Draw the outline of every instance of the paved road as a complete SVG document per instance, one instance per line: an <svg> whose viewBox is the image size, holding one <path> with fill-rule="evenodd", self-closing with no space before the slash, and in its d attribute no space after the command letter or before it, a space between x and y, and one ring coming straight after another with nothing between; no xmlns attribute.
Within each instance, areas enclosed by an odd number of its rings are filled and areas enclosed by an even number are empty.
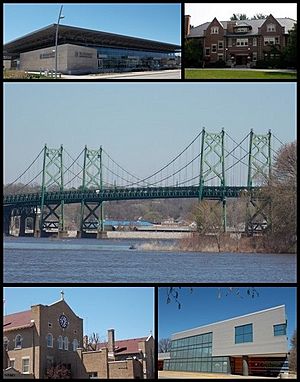
<svg viewBox="0 0 300 382"><path fill-rule="evenodd" d="M154 79L152 80L161 79L181 79L181 70L164 70L166 71L145 72L121 73L115 74L93 75L76 75L78 76L72 75L62 75L62 79L87 79L91 80L112 79L117 79L115 80L124 79Z"/></svg>

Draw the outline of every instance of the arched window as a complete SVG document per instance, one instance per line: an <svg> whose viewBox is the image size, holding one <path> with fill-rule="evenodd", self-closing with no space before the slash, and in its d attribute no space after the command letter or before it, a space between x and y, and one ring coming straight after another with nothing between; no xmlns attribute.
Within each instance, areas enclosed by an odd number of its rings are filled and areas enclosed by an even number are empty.
<svg viewBox="0 0 300 382"><path fill-rule="evenodd" d="M58 338L58 349L63 349L63 337L60 335Z"/></svg>
<svg viewBox="0 0 300 382"><path fill-rule="evenodd" d="M76 351L79 346L78 347L79 344L77 339L74 339L72 343L73 347L73 351Z"/></svg>
<svg viewBox="0 0 300 382"><path fill-rule="evenodd" d="M64 340L64 350L68 350L68 344L69 346L68 337L65 337Z"/></svg>
<svg viewBox="0 0 300 382"><path fill-rule="evenodd" d="M15 338L15 348L22 348L22 340L23 340L21 335L19 333Z"/></svg>
<svg viewBox="0 0 300 382"><path fill-rule="evenodd" d="M48 347L52 348L53 346L53 335L50 333L48 333L47 338L47 347Z"/></svg>
<svg viewBox="0 0 300 382"><path fill-rule="evenodd" d="M4 337L3 340L3 344L5 352L6 351L8 351L8 345L9 341L7 337Z"/></svg>

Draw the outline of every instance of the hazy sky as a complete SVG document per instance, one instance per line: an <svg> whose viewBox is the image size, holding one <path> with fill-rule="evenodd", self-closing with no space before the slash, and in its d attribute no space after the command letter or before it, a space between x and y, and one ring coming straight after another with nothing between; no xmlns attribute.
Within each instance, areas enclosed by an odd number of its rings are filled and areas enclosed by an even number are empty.
<svg viewBox="0 0 300 382"><path fill-rule="evenodd" d="M61 3L51 4L42 4L36 3L32 4L10 4L8 3L4 5L4 41L5 43L41 28L57 22L60 6L64 5L63 12L64 18L61 22L61 24L104 31L177 44L181 44L181 4L129 4L65 4Z"/></svg>
<svg viewBox="0 0 300 382"><path fill-rule="evenodd" d="M242 140L248 133L252 127L256 133L267 133L269 128L282 142L290 142L296 139L296 84L283 82L277 83L214 83L124 83L30 83L4 83L4 158L5 182L11 182L19 176L47 143L49 148L58 148L61 144L75 158L82 150L85 144L92 149L97 149L102 145L115 161L138 176L147 176L160 168L187 146L204 126L208 132L220 132L222 128L236 140Z"/></svg>
<svg viewBox="0 0 300 382"><path fill-rule="evenodd" d="M253 298L247 294L247 288L239 288L240 297L234 293L226 295L228 288L224 287L220 288L206 287L193 287L193 292L191 293L189 288L182 288L179 292L179 300L182 305L180 310L173 300L167 305L167 288L159 288L158 319L159 338L168 338L173 334L177 332L198 327L242 315L266 309L280 305L285 305L286 309L287 323L287 334L290 341L296 326L296 288L292 287L263 287L259 286L255 288L259 294ZM222 292L219 297L219 290Z"/></svg>
<svg viewBox="0 0 300 382"><path fill-rule="evenodd" d="M214 17L215 17L221 21L225 21L229 20L233 13L237 14L238 13L246 14L249 18L259 13L270 15L271 13L274 17L281 18L287 17L297 20L297 3L253 3L185 3L185 14L191 15L191 25L196 26L206 22L212 21Z"/></svg>
<svg viewBox="0 0 300 382"><path fill-rule="evenodd" d="M4 310L5 314L9 314L26 310L30 310L31 305L38 304L48 305L59 300L61 296L60 292L63 288L65 299L75 314L84 319L84 333L89 335L94 332L99 333L100 337L105 337L109 328L114 328L116 332L116 340L121 339L149 336L151 330L154 336L154 288L116 287L21 287L4 288L4 299L5 297Z"/></svg>

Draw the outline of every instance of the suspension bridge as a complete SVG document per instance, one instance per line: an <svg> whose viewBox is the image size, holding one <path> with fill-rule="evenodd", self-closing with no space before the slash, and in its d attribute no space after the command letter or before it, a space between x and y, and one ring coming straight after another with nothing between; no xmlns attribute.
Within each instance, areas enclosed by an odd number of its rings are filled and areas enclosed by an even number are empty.
<svg viewBox="0 0 300 382"><path fill-rule="evenodd" d="M64 213L64 205L74 203L80 204L80 227L78 227L78 237L86 237L91 232L96 232L98 238L105 237L103 205L106 201L145 199L195 198L219 201L222 211L224 232L226 229L226 199L248 195L249 218L245 229L249 235L260 232L268 227L267 214L263 212L268 203L260 200L259 191L264 185L264 181L271 173L272 159L276 153L274 143L283 143L269 131L265 134L256 134L252 129L239 143L223 130L217 133L208 132L204 129L178 154L162 167L145 177L139 177L126 169L111 157L101 146L97 149L84 148L75 159L62 145L58 148L49 148L46 144L26 169L11 183L4 186L4 234L9 235L13 218L19 217L19 236L25 236L26 219L33 219L34 235L39 238L57 232L60 237L66 235Z"/></svg>

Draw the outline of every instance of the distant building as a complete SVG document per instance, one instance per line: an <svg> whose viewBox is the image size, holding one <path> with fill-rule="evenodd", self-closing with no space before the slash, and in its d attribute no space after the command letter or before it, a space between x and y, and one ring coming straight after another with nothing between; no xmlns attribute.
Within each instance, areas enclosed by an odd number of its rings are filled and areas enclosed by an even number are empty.
<svg viewBox="0 0 300 382"><path fill-rule="evenodd" d="M288 349L286 330L287 323L285 313L285 305L275 307L237 317L177 333L172 335L171 344L170 359L164 360L164 370L224 373L242 375L268 375L277 376L280 372L288 371L288 363L287 359Z"/></svg>
<svg viewBox="0 0 300 382"><path fill-rule="evenodd" d="M180 57L178 57L181 47L177 45L127 36L120 35L59 24L58 43L58 71L65 74L75 74L109 72L121 72L141 70L151 70L177 68L180 63ZM48 71L55 70L55 47L56 23L33 32L8 43L4 45L3 54L3 65L7 68L15 68L27 71Z"/></svg>
<svg viewBox="0 0 300 382"><path fill-rule="evenodd" d="M96 351L91 351L86 344L86 337L83 337L83 320L76 315L65 301L62 294L61 300L49 305L33 305L30 310L11 314L4 317L3 360L3 378L30 378L43 379L47 377L47 373L53 366L62 365L69 371L72 379L104 378L108 379L112 378L131 379L154 378L154 340L152 336L120 341L114 341L114 329L108 330L108 344L98 344Z"/></svg>
<svg viewBox="0 0 300 382"><path fill-rule="evenodd" d="M219 61L224 61L229 66L244 66L255 67L258 60L263 60L267 58L276 58L283 50L287 44L289 31L294 27L297 21L289 18L275 18L271 14L265 19L249 20L220 21L215 17L211 22L207 22L196 27L190 27L190 15L185 16L185 35L187 39L199 39L203 48L203 59L206 65L213 64Z"/></svg>

